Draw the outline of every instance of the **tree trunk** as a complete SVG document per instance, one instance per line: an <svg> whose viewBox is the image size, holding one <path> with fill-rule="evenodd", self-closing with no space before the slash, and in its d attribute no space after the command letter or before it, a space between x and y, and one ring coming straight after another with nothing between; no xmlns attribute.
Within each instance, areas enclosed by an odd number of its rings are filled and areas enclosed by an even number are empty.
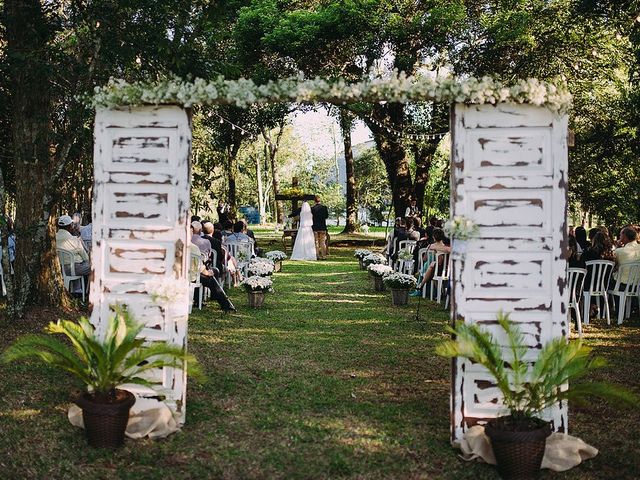
<svg viewBox="0 0 640 480"><path fill-rule="evenodd" d="M275 140L271 135L271 131L265 128L261 128L261 133L265 142L266 153L267 153L270 164L272 177L272 186L274 197L280 193L280 180L276 158L279 149L279 145L284 129L284 118L279 127ZM284 208L281 201L275 200L276 223L284 223Z"/></svg>
<svg viewBox="0 0 640 480"><path fill-rule="evenodd" d="M346 176L346 209L345 226L342 233L352 233L356 231L358 221L357 210L354 160L351 142L351 135L352 121L345 110L340 110L340 122L344 148Z"/></svg>
<svg viewBox="0 0 640 480"><path fill-rule="evenodd" d="M238 139L227 149L228 163L228 169L227 173L228 185L228 196L227 201L229 208L229 214L230 218L236 218L237 214L237 170L238 172L237 156L240 146L240 140Z"/></svg>
<svg viewBox="0 0 640 480"><path fill-rule="evenodd" d="M404 118L403 105L395 103L375 106L373 110L373 116L379 123L371 122L365 118L364 120L372 132L378 152L385 165L385 167L392 192L392 198L396 217L404 216L407 207L414 192L408 160L404 147L400 140L392 137L384 125L389 125L395 128L403 124Z"/></svg>
<svg viewBox="0 0 640 480"><path fill-rule="evenodd" d="M416 164L416 173L414 189L417 205L424 216L426 213L424 206L425 200L425 191L429 178L429 174L433 160L433 156L435 152L439 141L434 140L434 141L424 144L415 144L412 146L412 150Z"/></svg>
<svg viewBox="0 0 640 480"><path fill-rule="evenodd" d="M256 168L256 178L258 194L258 209L260 217L260 223L263 224L266 213L265 203L264 198L264 189L263 187L262 176L261 159L259 155L256 155L254 159Z"/></svg>
<svg viewBox="0 0 640 480"><path fill-rule="evenodd" d="M7 55L9 59L10 90L12 111L11 125L16 177L16 230L15 296L10 302L12 316L21 317L26 305L35 304L54 306L64 306L68 304L61 281L59 266L56 257L53 229L50 220L52 200L50 179L58 173L51 154L51 122L52 102L50 88L50 69L48 45L50 28L41 8L40 2L33 0L7 0L5 4L5 17L7 48Z"/></svg>

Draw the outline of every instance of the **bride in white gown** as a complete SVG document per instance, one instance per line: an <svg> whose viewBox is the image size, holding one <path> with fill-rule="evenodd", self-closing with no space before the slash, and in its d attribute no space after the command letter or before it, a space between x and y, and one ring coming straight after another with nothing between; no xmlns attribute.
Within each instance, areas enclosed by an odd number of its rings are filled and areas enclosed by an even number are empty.
<svg viewBox="0 0 640 480"><path fill-rule="evenodd" d="M297 232L292 254L290 258L293 260L317 260L314 234L312 229L313 221L312 213L308 202L304 202L301 209L299 227Z"/></svg>

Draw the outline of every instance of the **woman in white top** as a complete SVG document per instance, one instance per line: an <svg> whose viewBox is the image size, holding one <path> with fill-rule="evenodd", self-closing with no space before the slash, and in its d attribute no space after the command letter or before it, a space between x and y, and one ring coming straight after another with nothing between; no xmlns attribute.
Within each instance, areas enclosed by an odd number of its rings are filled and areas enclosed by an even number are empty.
<svg viewBox="0 0 640 480"><path fill-rule="evenodd" d="M313 221L312 213L308 202L304 202L301 209L299 228L297 232L292 254L291 256L291 260L317 260L314 234L312 229Z"/></svg>

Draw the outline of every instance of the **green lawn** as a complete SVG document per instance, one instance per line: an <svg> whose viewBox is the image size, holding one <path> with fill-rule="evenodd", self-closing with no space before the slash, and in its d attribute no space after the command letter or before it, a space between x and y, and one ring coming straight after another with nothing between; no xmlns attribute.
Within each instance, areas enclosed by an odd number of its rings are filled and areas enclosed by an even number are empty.
<svg viewBox="0 0 640 480"><path fill-rule="evenodd" d="M245 295L239 288L231 293L239 313L224 317L213 305L193 314L189 327L189 348L201 362L210 380L204 384L189 383L186 423L182 431L162 441L128 440L124 448L115 452L88 449L81 432L66 421L70 383L65 376L36 364L18 364L2 367L0 381L0 479L41 478L89 479L100 478L150 479L165 478L257 478L343 478L390 479L423 478L470 479L497 478L493 467L460 461L449 444L449 362L434 355L434 347L444 336L447 314L433 303L422 302L423 322L415 322L417 299L405 308L392 308L388 294L373 293L365 272L358 270L350 249L333 249L330 260L322 262L289 262L275 278L275 293L268 296L263 310L248 310ZM595 401L592 406L571 409L570 431L602 450L600 456L565 474L544 473L541 478L636 478L640 469L640 446L634 430L640 423L638 410L621 412ZM638 388L637 371L640 337L637 317L627 327L590 326L587 331L587 340L613 363L611 369L599 375ZM27 328L2 319L0 348ZM40 311L31 324L43 325L53 314ZM263 236L261 242L276 241Z"/></svg>

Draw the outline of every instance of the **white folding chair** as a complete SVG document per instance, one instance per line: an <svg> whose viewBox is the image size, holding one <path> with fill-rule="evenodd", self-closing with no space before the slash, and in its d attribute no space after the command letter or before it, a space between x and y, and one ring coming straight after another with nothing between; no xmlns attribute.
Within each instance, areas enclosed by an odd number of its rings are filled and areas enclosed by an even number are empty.
<svg viewBox="0 0 640 480"><path fill-rule="evenodd" d="M442 296L442 288L444 283L449 281L450 259L449 253L445 252L436 252L435 259L434 275L431 281L431 288L430 299L433 300L434 292L434 284L436 285L437 291L437 302L440 303Z"/></svg>
<svg viewBox="0 0 640 480"><path fill-rule="evenodd" d="M191 284L190 285L190 300L189 298L190 306L189 313L191 313L194 293L197 291L198 299L198 309L202 309L204 289L200 279L200 274L202 267L202 255L198 252L192 252L190 256L190 270L189 268Z"/></svg>
<svg viewBox="0 0 640 480"><path fill-rule="evenodd" d="M631 312L631 305L634 297L637 298L640 290L640 262L636 262L629 264L621 265L615 275L616 279L614 287L608 290L608 294L619 297L618 308L618 325L622 324L624 319L629 317ZM623 277L627 283L620 282Z"/></svg>
<svg viewBox="0 0 640 480"><path fill-rule="evenodd" d="M83 303L85 300L85 283L84 276L80 275L76 275L75 268L74 255L71 251L57 247L57 252L63 277L64 287L71 293L71 288L72 282L79 281L81 286L82 291L81 293ZM69 272L68 275L65 266L69 266Z"/></svg>
<svg viewBox="0 0 640 480"><path fill-rule="evenodd" d="M590 274L590 280L583 290L583 300L584 324L589 325L589 314L591 297L595 297L597 303L599 315L600 315L600 298L604 299L605 316L608 324L610 324L610 316L607 290L610 278L614 265L614 261L602 260L586 261L587 270Z"/></svg>
<svg viewBox="0 0 640 480"><path fill-rule="evenodd" d="M578 334L581 339L582 336L582 323L579 302L582 295L582 291L584 286L584 282L587 270L582 268L568 268L568 274L569 304L568 312L569 330L571 325L571 312L573 308L574 313L575 311Z"/></svg>

